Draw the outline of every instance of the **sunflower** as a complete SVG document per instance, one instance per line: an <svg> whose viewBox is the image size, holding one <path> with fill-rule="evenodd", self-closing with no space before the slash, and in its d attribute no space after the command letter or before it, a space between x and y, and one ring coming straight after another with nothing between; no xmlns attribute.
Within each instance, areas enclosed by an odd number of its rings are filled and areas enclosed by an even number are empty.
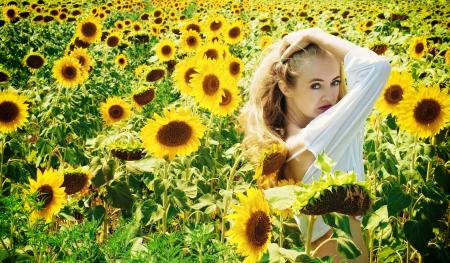
<svg viewBox="0 0 450 263"><path fill-rule="evenodd" d="M258 159L258 164L255 170L255 175L254 173L253 179L257 179L262 176L268 176L272 174L277 172L283 165L286 159L287 155L287 149L282 145L278 143L272 143L269 147L262 152Z"/></svg>
<svg viewBox="0 0 450 263"><path fill-rule="evenodd" d="M3 19L6 21L12 22L16 21L19 17L19 12L18 8L14 5L8 5L3 7Z"/></svg>
<svg viewBox="0 0 450 263"><path fill-rule="evenodd" d="M150 67L146 72L145 75L145 80L148 82L155 82L162 79L166 75L166 71L163 67L154 65L156 66L154 66Z"/></svg>
<svg viewBox="0 0 450 263"><path fill-rule="evenodd" d="M27 193L31 195L36 194L36 202L43 203L42 206L35 209L31 215L31 220L33 221L39 218L44 218L46 221L46 223L51 222L53 215L59 212L62 207L64 206L66 194L64 193L65 189L62 185L64 181L64 177L62 176L56 171L51 168L49 168L42 173L38 168L37 173L37 177L36 181L30 178L29 179L30 188Z"/></svg>
<svg viewBox="0 0 450 263"><path fill-rule="evenodd" d="M120 121L128 119L130 115L130 111L131 107L130 108L129 104L124 101L119 97L109 97L106 102L105 102L100 105L100 109L102 116L103 119L107 126Z"/></svg>
<svg viewBox="0 0 450 263"><path fill-rule="evenodd" d="M144 86L133 93L132 97L134 105L135 105L139 112L140 111L141 111L144 106L150 103L154 99L156 95L156 91L154 87L152 87Z"/></svg>
<svg viewBox="0 0 450 263"><path fill-rule="evenodd" d="M450 47L445 53L444 58L445 56L445 63L448 65L450 65Z"/></svg>
<svg viewBox="0 0 450 263"><path fill-rule="evenodd" d="M78 168L76 169L70 168L64 170L63 175L64 180L61 186L65 188L64 191L67 195L73 195L79 193L84 196L88 191L89 186L92 175L88 169L84 168Z"/></svg>
<svg viewBox="0 0 450 263"><path fill-rule="evenodd" d="M156 49L156 53L160 61L168 61L174 59L176 53L176 49L175 44L174 42L168 39L167 39L158 43L155 48Z"/></svg>
<svg viewBox="0 0 450 263"><path fill-rule="evenodd" d="M100 40L102 34L101 30L101 26L98 20L92 17L88 17L84 19L78 24L76 31L76 35L82 40L88 43L93 43L99 40Z"/></svg>
<svg viewBox="0 0 450 263"><path fill-rule="evenodd" d="M224 95L222 97L222 101L220 102L218 107L212 110L212 113L215 114L222 116L225 116L233 114L237 109L239 105L242 100L239 94L239 90L237 86L234 82L235 81L230 81L227 87L223 88Z"/></svg>
<svg viewBox="0 0 450 263"><path fill-rule="evenodd" d="M124 29L124 25L122 21L118 20L120 21L116 21L114 24L115 28L119 29L120 30Z"/></svg>
<svg viewBox="0 0 450 263"><path fill-rule="evenodd" d="M127 58L124 54L120 54L116 56L115 63L122 69L123 69L127 66L128 62Z"/></svg>
<svg viewBox="0 0 450 263"><path fill-rule="evenodd" d="M270 208L268 202L265 200L264 195L260 190L252 188L247 189L247 196L241 193L236 193L239 199L241 206L233 205L232 206L236 213L228 215L225 218L234 220L232 227L226 232L226 236L230 237L230 242L237 244L237 252L246 257L243 262L249 263L252 262L258 262L266 250L271 240L272 232L272 222L270 216Z"/></svg>
<svg viewBox="0 0 450 263"><path fill-rule="evenodd" d="M183 25L181 29L182 31L186 31L193 30L199 33L199 35L202 31L202 26L199 22L197 18L193 18L186 20L183 24Z"/></svg>
<svg viewBox="0 0 450 263"><path fill-rule="evenodd" d="M143 28L142 24L140 22L136 21L132 23L131 28L132 28L134 32L138 32L142 30Z"/></svg>
<svg viewBox="0 0 450 263"><path fill-rule="evenodd" d="M225 41L229 44L235 44L239 42L243 39L244 35L244 27L243 22L238 20L239 21L235 21L227 26L224 32Z"/></svg>
<svg viewBox="0 0 450 263"><path fill-rule="evenodd" d="M69 56L65 56L58 60L55 64L53 68L53 75L59 83L60 83L64 86L69 87L73 87L77 85L82 83L85 78L85 74L82 70L81 66L76 58Z"/></svg>
<svg viewBox="0 0 450 263"><path fill-rule="evenodd" d="M220 14L215 14L212 16L206 21L204 26L206 29L206 34L210 36L217 36L223 31L226 26L227 23L225 18Z"/></svg>
<svg viewBox="0 0 450 263"><path fill-rule="evenodd" d="M193 30L188 30L190 31L186 31L182 32L181 39L181 48L186 51L196 51L202 44L202 40L199 33Z"/></svg>
<svg viewBox="0 0 450 263"><path fill-rule="evenodd" d="M431 137L437 134L442 128L446 127L447 122L450 120L450 98L446 89L440 90L438 85L431 86L425 85L420 85L418 92L411 92L404 97L398 108L398 120L400 128L419 138Z"/></svg>
<svg viewBox="0 0 450 263"><path fill-rule="evenodd" d="M272 37L267 35L265 35L261 37L259 43L261 50L265 50L273 41Z"/></svg>
<svg viewBox="0 0 450 263"><path fill-rule="evenodd" d="M81 68L84 73L88 73L91 70L92 66L92 60L87 50L88 49L80 48L76 48L68 54L71 57L76 58L81 66ZM86 76L88 75L86 74L85 74Z"/></svg>
<svg viewBox="0 0 450 263"><path fill-rule="evenodd" d="M229 82L231 77L227 74L223 64L219 61L213 60L203 60L195 69L198 73L192 74L191 82L193 87L192 94L197 103L202 107L212 110L218 107L219 103L221 103L224 95L223 89L227 86Z"/></svg>
<svg viewBox="0 0 450 263"><path fill-rule="evenodd" d="M197 151L200 145L200 139L202 138L206 128L201 122L200 118L194 115L187 109L182 108L176 109L170 109L164 108L164 117L155 114L152 120L149 120L145 126L140 130L140 137L144 148L158 157L164 157L168 155L169 160L173 160L177 156L182 156L191 154L193 152Z"/></svg>
<svg viewBox="0 0 450 263"><path fill-rule="evenodd" d="M412 84L413 82L412 78L408 72L393 71L390 76L385 88L377 102L376 107L382 115L386 116L389 114L395 116L397 112L397 107L404 97L405 93L413 90Z"/></svg>
<svg viewBox="0 0 450 263"><path fill-rule="evenodd" d="M5 91L0 91L0 132L4 133L8 133L13 132L24 125L27 121L28 113L28 104L26 104L26 99L13 90L7 90Z"/></svg>
<svg viewBox="0 0 450 263"><path fill-rule="evenodd" d="M150 66L143 64L142 65L138 65L135 69L134 73L135 73L136 78L141 79L145 77L143 76L145 76L148 71L149 73L150 67Z"/></svg>
<svg viewBox="0 0 450 263"><path fill-rule="evenodd" d="M5 83L9 81L11 77L10 78L10 74L7 70L3 69L0 65L0 83Z"/></svg>
<svg viewBox="0 0 450 263"><path fill-rule="evenodd" d="M177 89L183 94L188 95L192 95L192 88L191 84L192 76L193 74L198 73L195 69L197 65L198 59L194 57L190 57L192 58L187 58L183 60L176 64L173 76Z"/></svg>
<svg viewBox="0 0 450 263"><path fill-rule="evenodd" d="M428 49L426 39L425 37L415 37L412 42L409 49L409 53L410 57L412 57L418 59L424 56L428 51Z"/></svg>
<svg viewBox="0 0 450 263"><path fill-rule="evenodd" d="M39 69L44 65L45 61L45 59L42 54L41 54L34 52L30 52L23 60L23 64L29 68L31 72L34 72Z"/></svg>
<svg viewBox="0 0 450 263"><path fill-rule="evenodd" d="M217 41L213 41L215 42L208 42L202 45L199 49L196 55L199 59L208 58L206 59L217 60L221 60L225 58L226 57L226 53L227 47Z"/></svg>
<svg viewBox="0 0 450 263"><path fill-rule="evenodd" d="M225 65L227 66L228 72L237 82L239 80L242 74L242 72L244 68L244 64L240 58L233 56L229 56L226 60Z"/></svg>
<svg viewBox="0 0 450 263"><path fill-rule="evenodd" d="M122 39L122 34L121 34L117 32L111 32L106 39L105 42L107 45L108 46L113 48L118 46L120 43Z"/></svg>

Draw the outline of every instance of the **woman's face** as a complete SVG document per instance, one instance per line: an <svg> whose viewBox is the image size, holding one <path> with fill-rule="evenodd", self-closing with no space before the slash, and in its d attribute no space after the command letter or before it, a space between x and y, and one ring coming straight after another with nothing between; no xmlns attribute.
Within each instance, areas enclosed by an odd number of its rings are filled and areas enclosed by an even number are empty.
<svg viewBox="0 0 450 263"><path fill-rule="evenodd" d="M340 77L339 63L329 52L327 55L310 57L308 64L300 69L295 88L291 90L288 96L291 104L289 107L297 112L301 112L304 118L311 120L327 110L319 108L325 105L333 105L337 103L341 78Z"/></svg>

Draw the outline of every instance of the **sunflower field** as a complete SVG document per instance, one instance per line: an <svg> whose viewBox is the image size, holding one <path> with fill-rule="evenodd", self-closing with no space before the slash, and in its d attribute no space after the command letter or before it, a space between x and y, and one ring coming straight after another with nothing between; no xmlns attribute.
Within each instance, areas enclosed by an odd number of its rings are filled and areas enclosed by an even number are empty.
<svg viewBox="0 0 450 263"><path fill-rule="evenodd" d="M0 2L0 208L0 262L333 262L331 256L318 257L311 245L311 226L306 234L300 232L294 214L307 213L310 227L320 214L333 231L339 255L351 261L362 253L351 239L348 215L363 215L361 225L369 252L367 262L450 262L450 205L449 142L450 98L450 7L447 1L408 1L202 0L163 1L119 0L77 1L43 0L5 1ZM356 182L354 172L331 171L334 161L321 153L314 164L323 171L323 177L310 185L279 179L277 173L287 156L283 145L270 145L257 156L247 156L242 146L244 135L239 120L239 111L248 99L248 88L254 71L268 46L291 32L312 27L319 28L389 58L392 71L384 91L366 122L364 138L364 165L366 182Z"/></svg>

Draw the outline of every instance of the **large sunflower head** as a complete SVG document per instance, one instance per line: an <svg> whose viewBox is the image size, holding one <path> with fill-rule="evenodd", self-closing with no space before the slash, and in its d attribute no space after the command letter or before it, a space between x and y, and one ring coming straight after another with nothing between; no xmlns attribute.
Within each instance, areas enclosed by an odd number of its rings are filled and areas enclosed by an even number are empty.
<svg viewBox="0 0 450 263"><path fill-rule="evenodd" d="M72 57L76 58L81 66L81 68L84 73L88 73L91 70L92 66L92 60L86 48L78 48L78 47L69 53L70 58L71 57Z"/></svg>
<svg viewBox="0 0 450 263"><path fill-rule="evenodd" d="M238 20L228 25L224 31L225 39L226 42L230 44L235 44L239 42L244 38L245 32L245 28L243 22Z"/></svg>
<svg viewBox="0 0 450 263"><path fill-rule="evenodd" d="M80 64L76 58L69 56L65 56L58 60L55 64L53 68L53 75L60 84L67 87L73 87L83 82L85 78L85 72L83 72Z"/></svg>
<svg viewBox="0 0 450 263"><path fill-rule="evenodd" d="M27 122L27 118L29 114L27 110L29 105L25 103L25 98L20 95L16 92L11 90L4 91L0 91L0 132L4 133L8 133L16 131L17 129L21 127Z"/></svg>
<svg viewBox="0 0 450 263"><path fill-rule="evenodd" d="M443 128L445 128L450 118L450 98L448 94L448 89L440 90L438 85L431 86L421 85L418 91L409 93L398 106L398 120L400 128L419 138L431 137L437 134Z"/></svg>
<svg viewBox="0 0 450 263"><path fill-rule="evenodd" d="M173 75L174 80L177 88L182 94L187 95L192 95L192 87L191 85L192 75L199 72L196 71L196 68L198 59L194 57L190 57L192 58L187 58L183 60L176 64L175 69Z"/></svg>
<svg viewBox="0 0 450 263"><path fill-rule="evenodd" d="M143 107L151 102L152 102L156 95L156 90L154 87L144 86L143 87L135 91L132 96L132 99L138 111L141 111Z"/></svg>
<svg viewBox="0 0 450 263"><path fill-rule="evenodd" d="M202 138L206 128L201 122L200 118L194 115L187 109L182 108L178 109L165 109L164 110L164 116L157 115L156 113L151 121L150 119L140 132L140 138L143 143L144 148L158 157L163 157L168 156L169 160L173 160L177 156L182 156L191 154L193 152L197 151L200 145L200 139Z"/></svg>
<svg viewBox="0 0 450 263"><path fill-rule="evenodd" d="M397 107L404 97L405 93L409 92L413 90L412 86L413 82L412 78L408 72L393 71L391 74L382 94L376 103L376 107L382 115L386 115L390 114L395 116L397 112Z"/></svg>
<svg viewBox="0 0 450 263"><path fill-rule="evenodd" d="M128 119L130 115L131 108L128 103L127 103L119 97L109 97L106 102L101 104L100 109L104 122L108 125L119 122L119 121Z"/></svg>
<svg viewBox="0 0 450 263"><path fill-rule="evenodd" d="M418 59L424 56L425 56L428 51L428 49L427 42L425 37L415 37L412 42L409 49L409 53L410 57L412 57Z"/></svg>
<svg viewBox="0 0 450 263"><path fill-rule="evenodd" d="M12 22L16 21L19 17L19 12L18 8L14 5L5 5L3 8L3 18L5 21Z"/></svg>
<svg viewBox="0 0 450 263"><path fill-rule="evenodd" d="M76 31L76 35L82 40L88 43L92 43L96 42L100 39L102 34L101 29L101 25L99 21L95 18L91 17L88 17L79 22Z"/></svg>
<svg viewBox="0 0 450 263"><path fill-rule="evenodd" d="M226 72L224 68L224 64L220 61L214 60L203 60L199 66L195 70L199 73L192 74L191 82L193 87L192 94L197 103L202 107L207 109L212 110L218 107L219 103L221 103L224 95L223 89L227 87L229 81L229 76Z"/></svg>
<svg viewBox="0 0 450 263"><path fill-rule="evenodd" d="M37 175L37 179L35 180L29 178L29 182L30 186L28 193L36 196L36 203L43 204L38 207L33 209L30 219L33 221L39 218L44 218L47 223L52 221L52 216L59 212L62 207L64 206L66 194L64 193L65 189L62 185L64 181L64 177L59 173L51 168L49 168L42 173L38 168Z"/></svg>
<svg viewBox="0 0 450 263"><path fill-rule="evenodd" d="M287 149L282 145L278 143L273 143L261 153L258 159L258 162L253 179L257 179L262 176L269 176L275 173L282 167L285 162L287 155Z"/></svg>
<svg viewBox="0 0 450 263"><path fill-rule="evenodd" d="M165 39L157 44L155 48L156 50L156 54L158 57L161 62L169 61L175 58L176 51L176 47L174 42L168 39Z"/></svg>
<svg viewBox="0 0 450 263"><path fill-rule="evenodd" d="M230 237L230 242L237 244L237 252L246 257L244 262L258 262L266 250L271 240L272 232L272 222L270 216L270 208L268 203L265 199L264 195L260 190L252 188L247 189L247 196L241 193L236 193L239 199L241 206L233 205L234 211L236 212L225 217L234 221L232 227L226 232L226 236Z"/></svg>
<svg viewBox="0 0 450 263"><path fill-rule="evenodd" d="M63 171L63 178L64 178L62 186L64 190L67 195L73 195L78 193L81 195L85 195L88 191L88 190L92 176L91 172L86 168L70 168Z"/></svg>
<svg viewBox="0 0 450 263"><path fill-rule="evenodd" d="M23 64L30 69L31 72L34 72L42 67L45 63L45 59L43 55L39 53L35 52L30 52L23 60Z"/></svg>
<svg viewBox="0 0 450 263"><path fill-rule="evenodd" d="M202 44L202 40L199 33L198 32L193 30L188 30L190 31L183 31L181 37L181 48L186 51L190 52L191 51L196 51Z"/></svg>

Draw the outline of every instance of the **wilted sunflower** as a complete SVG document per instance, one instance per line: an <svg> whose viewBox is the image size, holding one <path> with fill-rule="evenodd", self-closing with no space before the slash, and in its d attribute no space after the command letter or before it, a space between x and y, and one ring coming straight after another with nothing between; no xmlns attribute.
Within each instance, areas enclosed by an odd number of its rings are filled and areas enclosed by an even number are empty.
<svg viewBox="0 0 450 263"><path fill-rule="evenodd" d="M244 37L244 27L243 22L238 20L239 21L235 21L228 25L224 31L224 35L225 41L229 44L235 44L241 41Z"/></svg>
<svg viewBox="0 0 450 263"><path fill-rule="evenodd" d="M182 156L191 154L193 152L197 151L200 145L200 139L202 138L206 128L201 122L200 118L194 115L187 109L182 108L176 109L166 109L165 107L163 117L155 113L153 119L148 121L146 125L140 130L140 138L143 143L143 147L149 152L153 153L156 157L163 157L168 156L169 160L173 160L177 156Z"/></svg>
<svg viewBox="0 0 450 263"><path fill-rule="evenodd" d="M101 104L100 109L102 116L103 120L105 121L106 125L110 125L119 121L128 119L130 115L130 112L131 108L128 103L124 101L119 97L109 97L106 102Z"/></svg>
<svg viewBox="0 0 450 263"><path fill-rule="evenodd" d="M30 52L23 60L23 64L29 68L31 72L34 72L39 69L44 65L45 61L45 59L43 55L36 52Z"/></svg>
<svg viewBox="0 0 450 263"><path fill-rule="evenodd" d="M166 70L161 66L153 66L149 68L145 74L145 80L148 82L155 82L159 80L163 79L166 74Z"/></svg>
<svg viewBox="0 0 450 263"><path fill-rule="evenodd" d="M21 127L27 122L27 118L29 114L27 110L29 105L25 103L25 98L20 95L16 92L12 90L6 90L0 92L0 132L4 133L8 133L16 131L17 129Z"/></svg>
<svg viewBox="0 0 450 263"><path fill-rule="evenodd" d="M37 177L36 181L30 178L29 179L30 189L28 190L28 194L36 194L36 202L43 202L42 206L35 209L32 213L30 219L33 221L39 218L44 218L47 223L51 221L54 214L58 213L63 206L64 206L66 194L64 193L65 189L62 185L64 181L64 177L62 176L56 171L51 168L49 168L42 173L38 168L37 173Z"/></svg>
<svg viewBox="0 0 450 263"><path fill-rule="evenodd" d="M428 49L426 39L425 37L417 37L413 39L413 41L410 46L409 51L409 55L414 58L418 59L424 56L428 51Z"/></svg>
<svg viewBox="0 0 450 263"><path fill-rule="evenodd" d="M447 123L450 119L450 98L446 89L440 90L438 85L433 86L421 85L418 91L409 93L398 106L398 121L400 128L419 138L431 137L437 134L443 128L445 128Z"/></svg>
<svg viewBox="0 0 450 263"><path fill-rule="evenodd" d="M79 192L81 196L87 193L92 175L88 169L84 168L79 168L75 169L71 168L69 169L65 169L63 173L63 179L64 177L63 183L61 186L65 188L64 190L67 195L73 195Z"/></svg>
<svg viewBox="0 0 450 263"><path fill-rule="evenodd" d="M112 47L117 47L120 43L122 39L122 34L121 34L118 32L111 32L108 36L105 41L107 45L107 46Z"/></svg>
<svg viewBox="0 0 450 263"><path fill-rule="evenodd" d="M157 44L155 48L156 50L156 54L158 57L160 61L167 61L171 60L175 58L176 51L176 47L174 42L168 39L165 39Z"/></svg>
<svg viewBox="0 0 450 263"><path fill-rule="evenodd" d="M226 56L225 52L226 52L227 47L224 45L219 43L219 41L215 41L213 42L208 42L202 45L199 49L196 55L199 59L203 59L206 58L212 60L223 60Z"/></svg>
<svg viewBox="0 0 450 263"><path fill-rule="evenodd" d="M229 56L226 60L225 62L229 73L236 81L240 81L239 80L242 74L244 68L244 64L240 58L233 56Z"/></svg>
<svg viewBox="0 0 450 263"><path fill-rule="evenodd" d="M202 40L199 33L193 30L188 30L190 31L186 31L182 32L181 39L181 48L186 51L196 51L202 44Z"/></svg>
<svg viewBox="0 0 450 263"><path fill-rule="evenodd" d="M173 74L173 78L175 82L177 88L180 92L181 93L185 95L192 95L192 88L191 84L192 76L193 74L198 73L195 69L196 68L198 59L194 57L190 57L183 60L176 64L175 69Z"/></svg>
<svg viewBox="0 0 450 263"><path fill-rule="evenodd" d="M86 76L87 78L87 73L91 70L92 64L92 60L86 48L76 48L68 54L70 55L68 56L76 58L81 66L83 72L84 72Z"/></svg>
<svg viewBox="0 0 450 263"><path fill-rule="evenodd" d="M82 40L88 43L93 43L99 40L100 40L102 34L101 30L101 26L99 22L96 18L90 17L88 17L79 22L79 23L76 30L76 35Z"/></svg>
<svg viewBox="0 0 450 263"><path fill-rule="evenodd" d="M128 62L127 58L124 54L120 54L118 55L117 55L115 60L116 64L120 67L119 68L123 69L127 66Z"/></svg>
<svg viewBox="0 0 450 263"><path fill-rule="evenodd" d="M226 236L230 237L229 242L237 244L237 252L246 257L244 262L248 263L253 262L257 263L266 250L271 240L272 232L272 222L270 216L270 208L268 203L265 199L264 195L260 190L252 188L247 189L247 196L238 192L236 193L242 206L232 205L232 207L236 213L228 215L225 218L234 220L232 227L226 232Z"/></svg>
<svg viewBox="0 0 450 263"><path fill-rule="evenodd" d="M8 5L3 7L3 17L5 21L12 22L18 19L19 15L19 11L18 8L14 5Z"/></svg>
<svg viewBox="0 0 450 263"><path fill-rule="evenodd" d="M223 89L227 87L231 77L227 73L222 62L215 60L202 60L196 69L197 73L192 74L191 82L193 88L192 95L197 103L202 107L211 110L217 108L222 99L224 95Z"/></svg>
<svg viewBox="0 0 450 263"><path fill-rule="evenodd" d="M399 103L403 100L405 93L410 92L414 90L412 86L413 81L412 78L408 72L393 71L390 76L388 81L380 97L376 103L376 107L382 115L386 116L389 114L395 116L397 113Z"/></svg>
<svg viewBox="0 0 450 263"><path fill-rule="evenodd" d="M73 87L77 85L82 83L85 78L84 74L86 73L82 71L81 66L76 58L69 56L65 56L58 60L57 60L53 68L53 75L59 83L60 83L64 86L69 87Z"/></svg>
<svg viewBox="0 0 450 263"><path fill-rule="evenodd" d="M151 102L155 98L156 94L156 89L153 87L144 86L133 93L132 98L133 102L136 107L138 111L141 111L143 107Z"/></svg>
<svg viewBox="0 0 450 263"><path fill-rule="evenodd" d="M234 82L235 81L230 81L227 87L223 88L224 95L222 96L222 100L219 104L218 107L212 110L212 113L221 116L225 116L233 114L237 109L239 105L242 100L239 94L239 90L237 86Z"/></svg>

